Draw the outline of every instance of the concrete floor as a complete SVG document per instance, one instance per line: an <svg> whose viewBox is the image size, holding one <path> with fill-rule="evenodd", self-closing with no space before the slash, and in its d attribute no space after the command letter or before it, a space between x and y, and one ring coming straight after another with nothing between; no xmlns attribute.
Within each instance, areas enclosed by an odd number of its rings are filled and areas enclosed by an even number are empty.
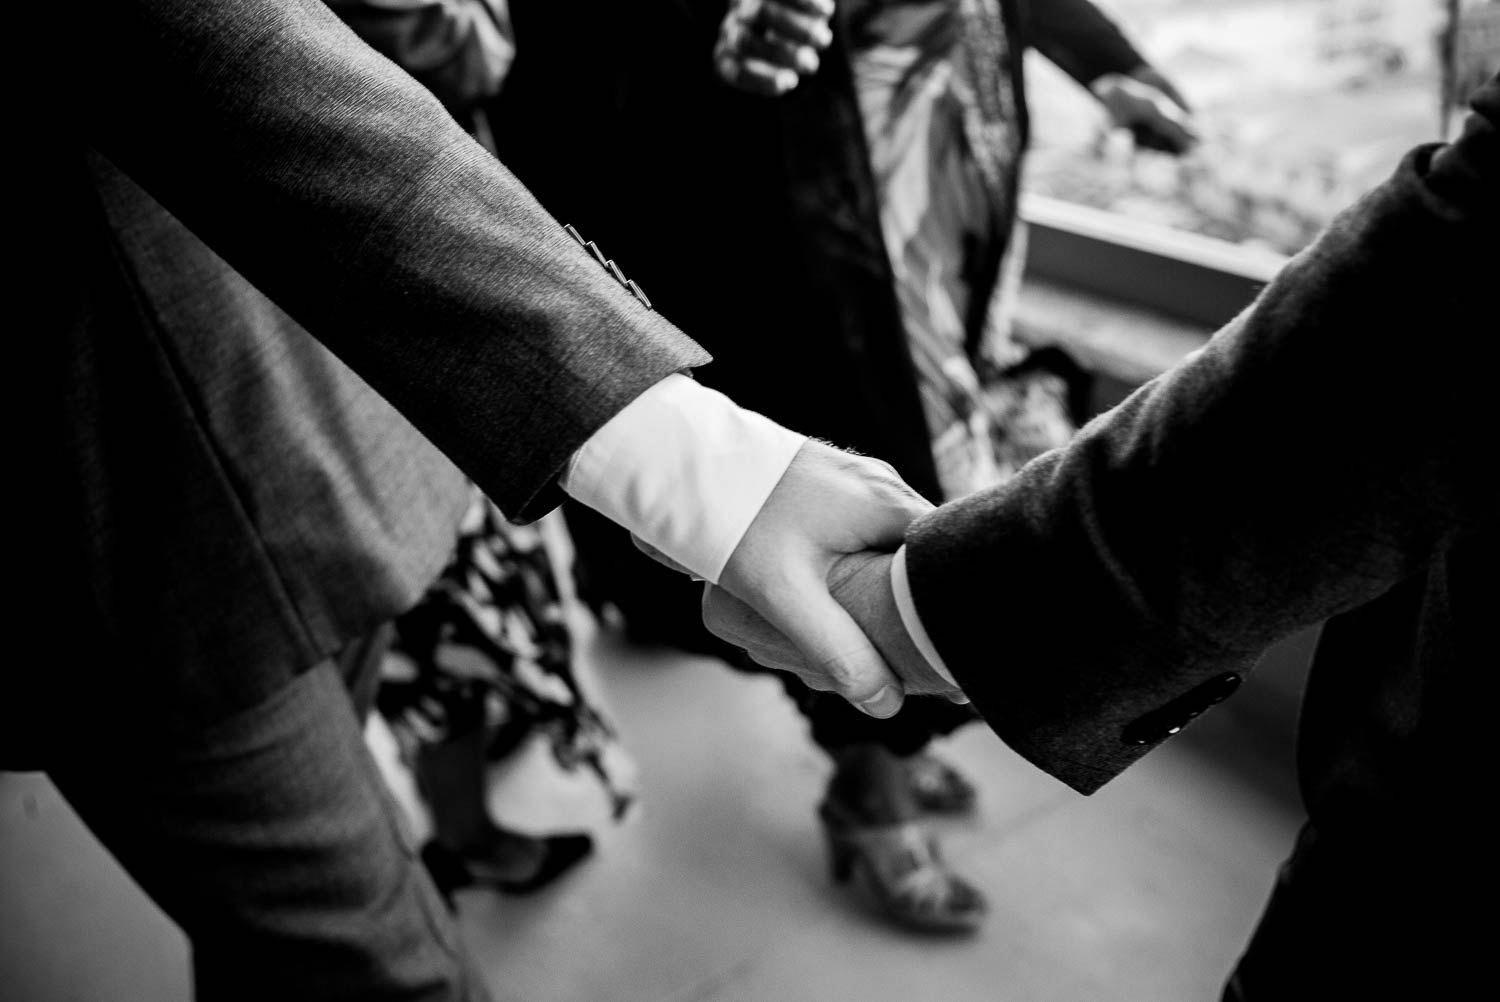
<svg viewBox="0 0 1500 1002"><path fill-rule="evenodd" d="M913 936L887 927L830 882L813 812L828 770L774 681L735 674L710 661L628 647L615 635L578 620L584 673L595 679L640 769L641 803L623 824L606 828L596 857L536 897L508 898L476 890L461 894L462 928L499 998L538 1002L713 1002L789 1000L1092 1002L1212 1000L1239 952L1298 823L1286 743L1269 741L1229 703L1094 796L1081 798L1023 762L977 724L942 746L982 788L979 815L938 825L952 863L990 894L993 915L979 936L956 940ZM173 1002L188 998L185 940L104 854L43 777L0 774L0 997L9 1002ZM518 788L511 823L546 825L546 799Z"/></svg>

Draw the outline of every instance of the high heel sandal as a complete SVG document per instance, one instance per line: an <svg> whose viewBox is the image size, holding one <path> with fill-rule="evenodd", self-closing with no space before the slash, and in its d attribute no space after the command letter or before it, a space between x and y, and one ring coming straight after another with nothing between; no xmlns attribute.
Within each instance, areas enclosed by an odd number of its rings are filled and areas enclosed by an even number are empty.
<svg viewBox="0 0 1500 1002"><path fill-rule="evenodd" d="M525 839L540 845L541 856L534 868L526 875L516 876L512 861L500 859L499 842L487 851L456 851L435 840L429 840L422 848L421 857L436 885L451 905L454 891L477 884L492 887L510 895L531 893L549 884L592 853L594 840L587 834L568 834L548 836L528 836L504 831L503 836L513 839Z"/></svg>
<svg viewBox="0 0 1500 1002"><path fill-rule="evenodd" d="M973 809L977 800L977 791L971 782L946 761L929 752L921 752L905 761L910 788L915 800L925 812L951 814L968 812Z"/></svg>
<svg viewBox="0 0 1500 1002"><path fill-rule="evenodd" d="M934 838L919 824L862 825L832 801L825 801L818 809L828 844L832 877L840 885L854 884L870 896L875 906L886 916L906 926L930 932L958 933L971 932L980 927L988 910L986 899L977 889L946 867Z"/></svg>

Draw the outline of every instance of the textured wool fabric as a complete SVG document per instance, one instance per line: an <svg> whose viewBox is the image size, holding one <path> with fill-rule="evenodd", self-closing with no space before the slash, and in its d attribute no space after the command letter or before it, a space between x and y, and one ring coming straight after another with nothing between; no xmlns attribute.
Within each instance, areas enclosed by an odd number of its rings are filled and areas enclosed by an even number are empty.
<svg viewBox="0 0 1500 1002"><path fill-rule="evenodd" d="M513 517L537 517L562 496L554 482L570 456L594 430L645 388L708 356L609 276L421 87L358 39L319 2L191 3L145 0L107 6L81 22L77 115L64 118L75 133L36 146L38 185L58 200L52 225L34 236L58 305L40 319L45 358L25 368L56 384L43 394L53 408L35 428L58 472L31 524L61 552L49 553L37 622L67 607L68 630L138 659L139 685L188 726L264 698L286 679L409 605L441 567L464 499L426 436Z"/></svg>
<svg viewBox="0 0 1500 1002"><path fill-rule="evenodd" d="M86 107L85 138L162 203L243 275L341 357L446 451L511 517L540 515L546 506L536 502L591 431L664 374L708 360L690 341L645 308L577 246L506 171L443 112L438 102L315 2L185 3L145 0L108 6L87 27L88 49L79 60L92 98Z"/></svg>
<svg viewBox="0 0 1500 1002"><path fill-rule="evenodd" d="M1024 757L1082 793L1092 792L1231 692L1269 644L1326 618L1298 721L1298 775L1309 820L1224 996L1239 1002L1300 998L1455 997L1489 977L1485 923L1473 921L1472 890L1493 853L1488 788L1493 770L1494 611L1500 606L1500 493L1494 473L1493 377L1500 363L1493 289L1500 257L1500 76L1477 93L1463 136L1450 146L1414 149L1390 178L1345 213L1202 351L1087 427L1069 447L1038 459L1005 487L945 506L911 527L906 556L916 610L942 657L993 730Z"/></svg>
<svg viewBox="0 0 1500 1002"><path fill-rule="evenodd" d="M209 1002L274 998L310 1002L423 999L432 1002L483 1002L490 997L474 966L465 958L454 919L416 861L418 849L366 748L337 663L327 661L297 676L278 692L160 755L123 744L108 758L76 758L50 770L59 789L130 874L192 935L194 997Z"/></svg>
<svg viewBox="0 0 1500 1002"><path fill-rule="evenodd" d="M1083 792L1091 792L1149 749L1121 740L1131 723L1221 673L1246 671L1276 639L1367 602L1424 568L1466 531L1493 531L1500 504L1487 455L1494 451L1486 383L1497 362L1492 297L1500 181L1500 82L1480 92L1466 135L1450 148L1420 147L1379 187L1342 215L1197 356L1142 388L1122 405L1085 428L1071 446L1036 460L1008 485L942 507L914 524L907 538L907 566L917 612L944 660L990 725L1021 754Z"/></svg>
<svg viewBox="0 0 1500 1002"><path fill-rule="evenodd" d="M466 494L456 464L514 517L537 517L561 496L554 482L573 451L642 390L708 356L610 277L419 85L352 35L320 2L143 0L38 14L82 43L67 71L43 87L20 188L47 211L15 235L32 268L19 284L40 308L13 361L35 398L14 463L31 478L12 528L39 543L12 567L27 589L12 614L27 626L0 700L0 760L8 767L47 767L86 822L191 938L201 998L483 999L462 959L451 922L402 835L359 734L355 711L325 659L409 605L443 565Z"/></svg>

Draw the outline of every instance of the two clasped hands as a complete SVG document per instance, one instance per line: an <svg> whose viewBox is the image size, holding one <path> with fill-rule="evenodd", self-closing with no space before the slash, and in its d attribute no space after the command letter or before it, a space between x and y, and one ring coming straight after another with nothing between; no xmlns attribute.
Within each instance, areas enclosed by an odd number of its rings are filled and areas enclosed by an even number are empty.
<svg viewBox="0 0 1500 1002"><path fill-rule="evenodd" d="M894 715L906 694L934 694L965 701L922 628L896 555L909 525L933 507L907 487L887 464L809 441L800 448L718 574L687 567L657 541L637 539L644 549L664 562L709 580L703 603L705 623L715 634L744 649L759 663L796 674L812 688L837 692L874 717ZM775 98L794 90L802 79L818 72L822 53L833 41L834 0L734 0L722 23L714 53L714 69L725 83L749 93ZM1092 83L1092 91L1116 126L1130 129L1142 146L1181 152L1198 142L1180 95L1149 66L1133 74L1108 74Z"/></svg>
<svg viewBox="0 0 1500 1002"><path fill-rule="evenodd" d="M934 507L909 488L888 464L809 441L801 448L737 546L717 585L706 587L703 604L705 623L715 634L745 649L760 664L794 673L812 688L836 692L875 717L888 717L898 711L906 694L934 694L964 700L956 686L940 675L917 648L899 612L893 588L892 562L910 524Z"/></svg>
<svg viewBox="0 0 1500 1002"><path fill-rule="evenodd" d="M566 492L631 531L639 547L670 567L705 581L704 616L709 628L766 666L797 673L811 688L836 692L873 717L895 715L907 693L939 694L962 700L959 690L914 643L897 605L897 588L907 588L899 571L893 580L893 558L913 522L933 509L884 462L848 453L788 430L680 373L654 384L601 427L575 455L562 481ZM906 616L916 635L926 637L913 610Z"/></svg>

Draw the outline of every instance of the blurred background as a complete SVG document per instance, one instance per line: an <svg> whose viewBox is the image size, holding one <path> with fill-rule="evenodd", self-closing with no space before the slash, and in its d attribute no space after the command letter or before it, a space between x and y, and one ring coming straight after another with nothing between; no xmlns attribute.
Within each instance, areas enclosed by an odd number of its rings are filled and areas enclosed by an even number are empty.
<svg viewBox="0 0 1500 1002"><path fill-rule="evenodd" d="M576 643L578 680L617 724L640 795L624 822L615 825L586 785L570 792L523 747L489 789L495 816L515 831L540 831L595 813L596 856L533 896L507 897L476 887L455 893L464 932L498 998L553 1002L707 1002L711 1000L1180 1001L1216 998L1301 819L1291 768L1297 702L1316 629L1273 649L1237 698L1087 801L1024 763L980 727L941 740L941 752L977 785L978 814L939 822L947 854L990 898L991 920L973 937L936 939L894 930L832 884L812 814L830 767L807 743L804 725L771 678L738 675L711 658L631 641L609 618L592 615L563 580L563 606ZM1201 344L1337 212L1386 175L1404 151L1454 128L1460 96L1500 64L1500 3L1470 0L1099 0L1188 97L1204 142L1182 159L1136 149L1127 134L1108 130L1100 107L1044 59L1027 57L1033 137L1021 206L1031 237L1015 321L1021 341L1064 348L1092 376L1090 410L1103 409ZM0 773L0 1000L12 1002L178 1002L190 996L187 941L116 866L41 775ZM376 724L369 737L399 796L406 785L391 737ZM566 525L553 516L545 533L557 567L570 565ZM410 793L402 799L419 830L423 811Z"/></svg>

